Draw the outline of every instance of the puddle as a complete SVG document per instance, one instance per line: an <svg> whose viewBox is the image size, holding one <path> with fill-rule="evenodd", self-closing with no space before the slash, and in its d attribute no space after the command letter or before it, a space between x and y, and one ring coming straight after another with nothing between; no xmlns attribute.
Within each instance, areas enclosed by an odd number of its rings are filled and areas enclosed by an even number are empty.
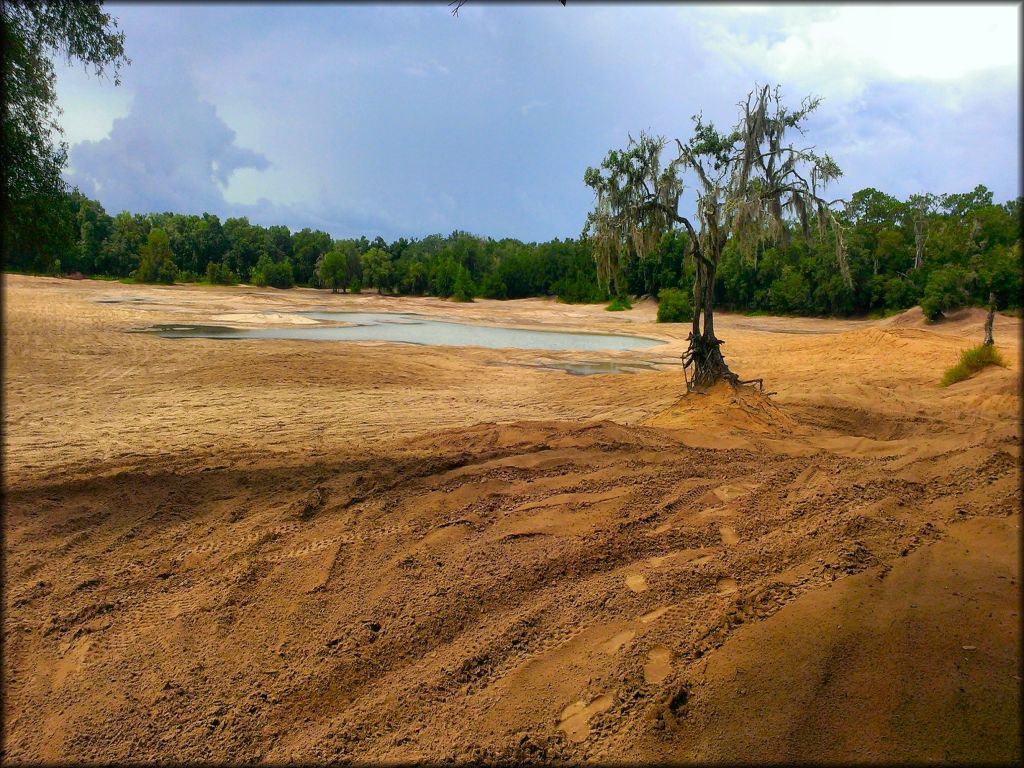
<svg viewBox="0 0 1024 768"><path fill-rule="evenodd" d="M572 375L616 374L621 373L632 374L639 370L657 370L654 365L647 363L632 363L605 361L585 361L583 362L555 362L542 364L535 367L564 370Z"/></svg>
<svg viewBox="0 0 1024 768"><path fill-rule="evenodd" d="M301 312L295 314L323 321L345 322L345 325L319 324L310 326L239 328L224 326L173 324L154 325L134 332L152 333L167 338L266 339L336 341L363 341L368 340L433 345L556 350L630 350L662 345L662 341L633 336L504 328L434 320L407 314L351 312ZM625 367L646 367L646 364L591 363L567 364L579 366L607 365Z"/></svg>

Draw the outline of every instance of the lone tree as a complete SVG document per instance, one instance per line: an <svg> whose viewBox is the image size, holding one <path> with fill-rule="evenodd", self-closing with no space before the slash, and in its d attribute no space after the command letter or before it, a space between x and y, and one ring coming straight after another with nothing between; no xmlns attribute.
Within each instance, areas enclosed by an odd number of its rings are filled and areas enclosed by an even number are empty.
<svg viewBox="0 0 1024 768"><path fill-rule="evenodd" d="M812 147L798 148L784 142L791 131L804 135L803 122L820 105L820 98L805 98L795 111L782 105L779 88L755 87L740 106L740 118L731 133L722 133L700 115L693 116L694 133L686 143L676 140L677 155L662 168L662 155L668 143L664 137L641 133L638 141L631 137L625 150L610 150L600 169L588 168L583 181L595 191L595 208L588 216L583 235L592 240L599 278L607 289L617 294L624 286L622 275L625 260L648 258L666 232L681 225L688 234L688 251L696 270L693 294L693 325L682 361L688 390L703 389L722 379L734 385L756 383L763 389L762 380L742 381L728 368L721 351L722 341L715 336L713 304L715 277L724 248L730 239L751 255L759 243L788 239L786 214L795 217L807 237L813 217L820 236L828 226L835 232L837 266L847 285L852 287L840 226L831 207L839 201L822 198L823 187L842 173L828 154L818 155ZM696 226L678 210L684 190L683 173L688 170L696 177Z"/></svg>

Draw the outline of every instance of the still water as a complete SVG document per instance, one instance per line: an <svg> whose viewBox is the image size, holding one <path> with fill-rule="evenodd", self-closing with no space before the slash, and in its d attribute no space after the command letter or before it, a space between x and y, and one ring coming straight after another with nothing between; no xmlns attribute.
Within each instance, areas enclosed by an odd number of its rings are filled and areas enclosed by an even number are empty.
<svg viewBox="0 0 1024 768"><path fill-rule="evenodd" d="M272 339L355 341L374 340L430 345L463 346L549 350L633 350L657 346L665 342L635 336L514 329L435 320L409 314L354 312L303 312L296 313L313 319L350 323L351 325L314 325L279 327L235 328L220 326L178 324L153 326L142 331L169 338Z"/></svg>

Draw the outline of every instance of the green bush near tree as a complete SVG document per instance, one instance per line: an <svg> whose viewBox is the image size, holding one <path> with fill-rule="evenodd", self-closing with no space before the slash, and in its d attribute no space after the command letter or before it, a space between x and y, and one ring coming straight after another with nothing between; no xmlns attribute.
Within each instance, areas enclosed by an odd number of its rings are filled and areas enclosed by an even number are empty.
<svg viewBox="0 0 1024 768"><path fill-rule="evenodd" d="M969 296L964 286L966 276L963 269L955 265L947 265L931 272L928 279L921 302L922 311L928 321L934 322L942 318L945 311L965 306Z"/></svg>
<svg viewBox="0 0 1024 768"><path fill-rule="evenodd" d="M941 386L945 387L966 379L978 371L989 365L996 365L1002 367L1008 367L1005 361L993 345L980 344L976 347L963 351L958 364L946 370L941 381Z"/></svg>
<svg viewBox="0 0 1024 768"><path fill-rule="evenodd" d="M632 306L627 296L617 296L612 299L610 303L605 307L606 311L622 311L631 310Z"/></svg>
<svg viewBox="0 0 1024 768"><path fill-rule="evenodd" d="M662 323L674 323L693 322L693 309L691 297L688 292L674 288L664 288L659 292L658 299L657 322Z"/></svg>

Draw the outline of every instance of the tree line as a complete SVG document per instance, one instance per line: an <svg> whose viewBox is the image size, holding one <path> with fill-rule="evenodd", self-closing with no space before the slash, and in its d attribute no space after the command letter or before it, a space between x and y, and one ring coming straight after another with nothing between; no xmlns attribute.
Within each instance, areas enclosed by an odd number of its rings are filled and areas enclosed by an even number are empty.
<svg viewBox="0 0 1024 768"><path fill-rule="evenodd" d="M221 221L218 216L163 213L109 215L100 203L74 190L48 200L38 219L47 225L10 231L5 244L6 270L51 275L76 274L154 282L245 283L285 288L299 285L342 292L368 290L397 295L431 295L465 301L478 297L501 299L552 296L571 303L604 302L616 294L659 297L667 288L691 296L695 269L686 258L687 234L679 229L665 233L641 258L623 259L622 284L602 287L592 237L526 243L510 238L496 240L461 231L410 239L336 239L326 232L306 228L292 233L287 226L260 226L241 216ZM837 215L844 241L849 280L836 267L834 232L805 231L797 222L788 222L778 236L751 249L731 240L725 244L714 283L714 303L724 309L794 315L853 316L901 310L919 304L933 320L945 310L986 302L991 291L1001 310L1020 307L1022 198L996 205L990 190L980 186L963 194L915 195L903 201L872 188L857 191Z"/></svg>

